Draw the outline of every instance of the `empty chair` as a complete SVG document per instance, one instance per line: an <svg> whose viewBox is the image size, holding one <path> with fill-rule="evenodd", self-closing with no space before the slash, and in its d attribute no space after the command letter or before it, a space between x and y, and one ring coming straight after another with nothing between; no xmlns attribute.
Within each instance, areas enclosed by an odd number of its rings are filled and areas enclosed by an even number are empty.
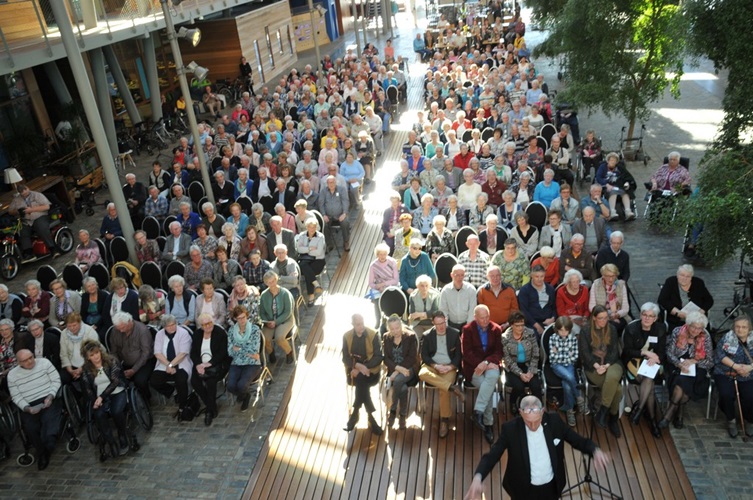
<svg viewBox="0 0 753 500"><path fill-rule="evenodd" d="M180 261L176 260L171 262L165 267L163 275L163 280L166 286L168 281L171 277L175 275L179 275L183 276L185 273L185 265Z"/></svg>
<svg viewBox="0 0 753 500"><path fill-rule="evenodd" d="M97 245L99 249L100 255L104 264L107 266L109 263L110 256L108 250L107 252L107 247L104 241L98 238L94 239L94 240Z"/></svg>
<svg viewBox="0 0 753 500"><path fill-rule="evenodd" d="M525 211L529 218L529 224L537 228L540 232L542 228L546 223L548 219L548 212L546 207L542 203L535 201L529 203L525 210Z"/></svg>
<svg viewBox="0 0 753 500"><path fill-rule="evenodd" d="M204 187L202 183L197 181L192 181L188 187L188 195L193 203L197 203L206 195Z"/></svg>
<svg viewBox="0 0 753 500"><path fill-rule="evenodd" d="M99 288L105 291L108 287L110 282L110 274L106 266L102 263L98 263L93 265L89 268L88 275L96 279Z"/></svg>
<svg viewBox="0 0 753 500"><path fill-rule="evenodd" d="M69 290L74 291L79 291L82 289L84 276L82 270L78 265L74 264L67 264L63 270L62 277L66 283Z"/></svg>
<svg viewBox="0 0 753 500"><path fill-rule="evenodd" d="M482 132L481 135L481 139L485 142L487 142L493 137L494 133L494 129L490 127L486 127Z"/></svg>
<svg viewBox="0 0 753 500"><path fill-rule="evenodd" d="M165 218L162 225L163 229L163 234L167 235L170 234L169 227L171 223L177 220L177 217L173 215L170 215Z"/></svg>
<svg viewBox="0 0 753 500"><path fill-rule="evenodd" d="M152 286L155 290L162 287L162 273L159 265L154 262L144 262L141 266L139 271L142 283Z"/></svg>
<svg viewBox="0 0 753 500"><path fill-rule="evenodd" d="M388 98L392 104L393 112L396 112L398 108L399 96L399 92L397 87L391 84L387 89L386 93Z"/></svg>
<svg viewBox="0 0 753 500"><path fill-rule="evenodd" d="M542 128L540 132L541 137L546 140L547 144L551 142L551 138L557 133L555 126L551 124L545 124Z"/></svg>
<svg viewBox="0 0 753 500"><path fill-rule="evenodd" d="M462 142L467 143L472 140L472 130L465 130L462 136Z"/></svg>
<svg viewBox="0 0 753 500"><path fill-rule="evenodd" d="M162 234L162 227L159 221L153 216L145 217L141 228L146 234L147 239L155 239Z"/></svg>
<svg viewBox="0 0 753 500"><path fill-rule="evenodd" d="M158 236L156 239L160 252L163 252L165 247L167 238L164 236Z"/></svg>
<svg viewBox="0 0 753 500"><path fill-rule="evenodd" d="M240 205L242 213L251 214L253 202L250 198L244 196L236 199L236 203ZM243 236L245 235L240 235Z"/></svg>
<svg viewBox="0 0 753 500"><path fill-rule="evenodd" d="M458 255L467 250L466 239L472 234L478 234L476 230L469 226L465 226L460 228L456 234L455 239L457 254Z"/></svg>
<svg viewBox="0 0 753 500"><path fill-rule="evenodd" d="M549 141L543 137L539 136L537 138L537 146L543 150L543 151L547 151L549 147Z"/></svg>
<svg viewBox="0 0 753 500"><path fill-rule="evenodd" d="M51 282L57 279L57 272L51 265L45 265L38 268L36 275L36 279L40 282L42 290L46 291L50 291L50 286Z"/></svg>
<svg viewBox="0 0 753 500"><path fill-rule="evenodd" d="M117 236L111 240L110 249L113 261L112 264L120 262L129 260L129 253L125 238L122 236Z"/></svg>
<svg viewBox="0 0 753 500"><path fill-rule="evenodd" d="M393 314L397 314L402 319L406 316L408 304L408 300L402 290L399 287L391 286L385 289L379 298L379 309L383 319L387 318Z"/></svg>
<svg viewBox="0 0 753 500"><path fill-rule="evenodd" d="M458 262L457 258L453 255L449 253L442 253L437 259L434 265L439 287L452 281L451 274L452 269Z"/></svg>

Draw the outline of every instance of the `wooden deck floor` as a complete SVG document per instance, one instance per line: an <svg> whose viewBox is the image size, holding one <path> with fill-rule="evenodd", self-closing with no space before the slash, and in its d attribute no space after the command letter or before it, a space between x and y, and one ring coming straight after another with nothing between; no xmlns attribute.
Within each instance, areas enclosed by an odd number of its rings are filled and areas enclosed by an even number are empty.
<svg viewBox="0 0 753 500"><path fill-rule="evenodd" d="M343 429L348 415L345 378L341 358L342 334L349 328L350 314L359 310L367 318L374 313L372 305L362 298L366 290L367 270L380 236L381 215L388 202L383 192L379 197L379 186L387 186L397 169L395 161L385 161L377 175L377 194L371 196L353 229L351 251L344 254L332 278L325 307L320 310L301 352L295 374L286 392L243 496L248 499L353 499L414 498L463 499L479 457L490 449L470 420L473 396L467 398L464 413L458 413L451 422L451 432L446 439L438 439L439 408L434 391L427 391L426 412L422 415L416 414L417 393L411 390L411 404L414 411L408 418L408 430L392 430L377 438L368 430L364 418L354 432L346 433ZM621 421L624 436L618 440L599 428L593 438L613 460L607 470L594 474L594 480L626 499L689 499L695 497L677 452L667 432L661 440L654 439L644 423L634 427L625 417ZM568 484L575 484L586 473L581 454L567 447ZM486 498L510 498L502 492L501 482L506 454L500 467L496 467L486 482ZM405 123L393 134L384 158L399 158L399 149L406 135ZM600 498L583 487L572 493L571 498ZM592 420L578 417L578 433L587 434ZM415 81L410 94L411 109L416 109L420 97ZM495 418L498 427L507 417L499 412ZM375 388L372 396L378 400Z"/></svg>

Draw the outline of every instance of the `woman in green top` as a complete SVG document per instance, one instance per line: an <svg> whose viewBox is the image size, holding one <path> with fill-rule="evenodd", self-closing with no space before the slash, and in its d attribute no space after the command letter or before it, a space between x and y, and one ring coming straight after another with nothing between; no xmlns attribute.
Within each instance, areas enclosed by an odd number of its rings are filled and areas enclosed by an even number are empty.
<svg viewBox="0 0 753 500"><path fill-rule="evenodd" d="M276 363L276 358L274 351L273 339L286 355L286 363L290 364L294 361L293 352L287 337L295 326L294 311L294 300L292 294L286 289L279 286L277 273L269 270L264 276L264 282L268 288L262 292L260 299L260 316L263 325L262 332L266 340L265 347L271 363Z"/></svg>

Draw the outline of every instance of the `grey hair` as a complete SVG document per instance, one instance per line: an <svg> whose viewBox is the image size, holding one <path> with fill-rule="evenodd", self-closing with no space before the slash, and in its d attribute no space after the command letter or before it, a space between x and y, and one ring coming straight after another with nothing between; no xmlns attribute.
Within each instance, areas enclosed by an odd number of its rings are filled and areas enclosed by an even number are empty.
<svg viewBox="0 0 753 500"><path fill-rule="evenodd" d="M185 285L185 279L180 275L172 275L168 280L168 286L171 290L172 289L174 285L178 284L183 285Z"/></svg>
<svg viewBox="0 0 753 500"><path fill-rule="evenodd" d="M80 229L78 232L79 234L84 233L88 236L90 235L89 231L85 229Z"/></svg>
<svg viewBox="0 0 753 500"><path fill-rule="evenodd" d="M554 257L555 253L554 249L552 247L548 246L542 246L540 250L540 256L549 258Z"/></svg>
<svg viewBox="0 0 753 500"><path fill-rule="evenodd" d="M252 212L259 210L263 211L264 209L263 205L262 204L257 202L252 205Z"/></svg>
<svg viewBox="0 0 753 500"><path fill-rule="evenodd" d="M649 312L649 311L654 313L654 315L658 317L660 313L660 307L656 304L652 302L646 302L641 306L640 310L641 314L643 312Z"/></svg>
<svg viewBox="0 0 753 500"><path fill-rule="evenodd" d="M611 235L610 236L610 240L611 242L613 238L618 237L624 242L624 236L623 232L619 231L613 231Z"/></svg>
<svg viewBox="0 0 753 500"><path fill-rule="evenodd" d="M502 193L502 196L503 200L510 198L513 199L515 198L515 194L510 190L508 189Z"/></svg>
<svg viewBox="0 0 753 500"><path fill-rule="evenodd" d="M418 276L415 281L416 286L417 286L422 283L425 283L431 286L433 282L432 278L425 274L421 274L423 275Z"/></svg>
<svg viewBox="0 0 753 500"><path fill-rule="evenodd" d="M528 395L523 398L520 403L519 407L521 411L531 408L535 408L541 410L543 407L541 400L537 397L533 395Z"/></svg>
<svg viewBox="0 0 753 500"><path fill-rule="evenodd" d="M221 230L223 235L228 228L234 229L232 230L235 231L235 227L232 223L228 222L226 222L226 223L222 225Z"/></svg>
<svg viewBox="0 0 753 500"><path fill-rule="evenodd" d="M24 287L25 289L31 286L41 290L41 282L35 279L30 279L25 282Z"/></svg>
<svg viewBox="0 0 753 500"><path fill-rule="evenodd" d="M683 271L688 272L692 278L694 275L694 269L692 265L688 264L683 264L678 267L678 272Z"/></svg>
<svg viewBox="0 0 753 500"><path fill-rule="evenodd" d="M376 256L381 252L385 252L389 254L390 249L388 245L383 242L375 246L374 253L375 257Z"/></svg>
<svg viewBox="0 0 753 500"><path fill-rule="evenodd" d="M214 209L214 205L210 202L204 202L206 203L202 204L201 208L203 212L206 212L207 208L211 208Z"/></svg>
<svg viewBox="0 0 753 500"><path fill-rule="evenodd" d="M84 288L90 283L94 282L94 283L98 285L98 284L97 280L94 277L88 276L84 278L82 284Z"/></svg>
<svg viewBox="0 0 753 500"><path fill-rule="evenodd" d="M708 318L704 314L699 311L694 311L687 314L685 320L685 325L702 325L704 329L708 326Z"/></svg>
<svg viewBox="0 0 753 500"><path fill-rule="evenodd" d="M494 213L487 215L487 216L485 220L487 224L491 221L496 222L494 223L498 222L498 216L495 214Z"/></svg>
<svg viewBox="0 0 753 500"><path fill-rule="evenodd" d="M248 169L244 168L242 168L238 170L239 177L242 174L246 174L244 175L248 176ZM247 156L246 158L248 158Z"/></svg>
<svg viewBox="0 0 753 500"><path fill-rule="evenodd" d="M477 201L479 198L483 198L485 202L488 202L489 198L488 193L484 192L481 192L477 197Z"/></svg>
<svg viewBox="0 0 753 500"><path fill-rule="evenodd" d="M171 314L164 314L161 319L161 324L163 328L171 324L177 324L177 320L175 316Z"/></svg>
<svg viewBox="0 0 753 500"><path fill-rule="evenodd" d="M185 206L191 208L191 204L188 202L184 201L179 203L179 207L182 209Z"/></svg>
<svg viewBox="0 0 753 500"><path fill-rule="evenodd" d="M5 319L0 320L0 326L9 326L13 331L15 328L15 323L10 319L7 318Z"/></svg>
<svg viewBox="0 0 753 500"><path fill-rule="evenodd" d="M41 321L37 319L32 319L27 325L28 329L30 330L34 327L39 327L44 329L44 323Z"/></svg>
<svg viewBox="0 0 753 500"><path fill-rule="evenodd" d="M116 208L115 204L113 203L109 203L107 206L107 210L111 209L112 208Z"/></svg>
<svg viewBox="0 0 753 500"><path fill-rule="evenodd" d="M177 225L178 227L182 227L179 221L174 221L170 223L169 228L171 229Z"/></svg>
<svg viewBox="0 0 753 500"><path fill-rule="evenodd" d="M264 283L265 283L273 278L278 279L279 277L277 273L273 271L269 270L271 271L268 271L264 274L263 279Z"/></svg>
<svg viewBox="0 0 753 500"><path fill-rule="evenodd" d="M444 225L446 225L446 217L442 215L438 215L436 216L435 216L432 222L434 224L440 223Z"/></svg>
<svg viewBox="0 0 753 500"><path fill-rule="evenodd" d="M585 242L585 238L582 234L578 233L574 233L576 234L573 234L570 240L572 242L577 240L578 241Z"/></svg>
<svg viewBox="0 0 753 500"><path fill-rule="evenodd" d="M199 246L195 245L191 245L189 249L189 255L193 254L195 252L199 252L199 254L201 254L201 250Z"/></svg>
<svg viewBox="0 0 753 500"><path fill-rule="evenodd" d="M0 284L0 290L3 290L5 292L9 292L9 291L8 287L4 284Z"/></svg>
<svg viewBox="0 0 753 500"><path fill-rule="evenodd" d="M571 269L567 271L566 271L564 276L563 279L563 283L567 283L572 276L577 276L579 282L583 281L583 276L581 272L579 270L575 269Z"/></svg>
<svg viewBox="0 0 753 500"><path fill-rule="evenodd" d="M668 159L677 158L678 160L681 158L681 154L679 152L675 151L671 152L670 152L667 157Z"/></svg>
<svg viewBox="0 0 753 500"><path fill-rule="evenodd" d="M131 314L127 312L123 311L119 311L112 316L112 324L116 326L120 325L124 325L132 322L133 318Z"/></svg>

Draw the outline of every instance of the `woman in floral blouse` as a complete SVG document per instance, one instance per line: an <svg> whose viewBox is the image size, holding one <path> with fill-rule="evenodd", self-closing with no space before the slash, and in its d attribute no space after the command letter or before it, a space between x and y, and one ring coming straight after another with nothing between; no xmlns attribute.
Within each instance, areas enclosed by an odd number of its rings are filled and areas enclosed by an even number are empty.
<svg viewBox="0 0 753 500"><path fill-rule="evenodd" d="M743 425L736 421L735 406L736 397L735 385L739 391L740 402L742 407L742 413L745 420L744 431L747 436L753 436L753 338L751 334L751 318L744 314L736 318L733 325L733 330L728 331L718 343L715 354L716 366L714 370L714 377L719 394L719 406L727 418L729 436L735 438L738 434L738 427Z"/></svg>
<svg viewBox="0 0 753 500"><path fill-rule="evenodd" d="M658 424L659 429L667 428L674 416L674 424L676 428L684 427L682 412L683 407L690 399L697 400L704 396L708 393L709 381L708 374L714 365L714 354L710 334L705 330L708 323L706 316L699 312L691 312L686 315L685 325L674 329L667 343L667 376L670 398L670 403L662 419Z"/></svg>
<svg viewBox="0 0 753 500"><path fill-rule="evenodd" d="M511 286L517 291L524 285L530 281L530 268L529 261L522 252L518 251L518 245L516 240L512 238L508 238L505 242L504 249L497 252L492 258L490 264L499 267L502 274L502 281Z"/></svg>
<svg viewBox="0 0 753 500"><path fill-rule="evenodd" d="M511 399L513 405L517 406L519 400L529 392L541 399L542 395L542 387L540 378L538 373L539 349L535 333L532 329L525 327L525 316L519 311L511 311L509 318L510 327L502 334L503 360L503 365L506 375L506 385L512 388ZM513 408L513 414L517 412Z"/></svg>

